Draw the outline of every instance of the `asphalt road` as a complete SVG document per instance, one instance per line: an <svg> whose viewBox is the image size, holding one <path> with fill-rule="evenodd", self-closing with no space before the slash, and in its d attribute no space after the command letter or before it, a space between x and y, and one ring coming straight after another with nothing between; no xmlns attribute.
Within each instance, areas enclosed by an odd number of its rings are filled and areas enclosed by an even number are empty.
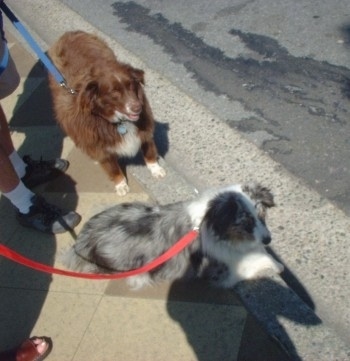
<svg viewBox="0 0 350 361"><path fill-rule="evenodd" d="M62 0L89 22L116 40L195 99L203 104L296 176L346 212L350 214L350 53L350 6L348 0L302 0L297 2L265 0L231 1L227 0L209 1L160 1L152 0L124 1Z"/></svg>

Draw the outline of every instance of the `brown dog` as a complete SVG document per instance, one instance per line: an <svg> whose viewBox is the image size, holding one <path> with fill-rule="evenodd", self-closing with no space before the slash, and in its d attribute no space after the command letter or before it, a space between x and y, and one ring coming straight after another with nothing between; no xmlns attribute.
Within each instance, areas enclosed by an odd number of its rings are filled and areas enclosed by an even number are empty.
<svg viewBox="0 0 350 361"><path fill-rule="evenodd" d="M147 166L154 177L161 178L165 176L165 171L158 163L158 153L153 138L155 124L151 109L143 89L144 81L144 72L129 65L118 61L115 55L105 42L94 35L80 31L66 32L53 46L48 52L52 60L65 79L67 85L76 92L72 94L65 89L50 75L49 82L52 95L56 119L66 134L74 141L75 145L93 159L99 162L110 178L115 184L117 195L125 195L129 190L125 176L118 163L118 157L133 157L141 149Z"/></svg>

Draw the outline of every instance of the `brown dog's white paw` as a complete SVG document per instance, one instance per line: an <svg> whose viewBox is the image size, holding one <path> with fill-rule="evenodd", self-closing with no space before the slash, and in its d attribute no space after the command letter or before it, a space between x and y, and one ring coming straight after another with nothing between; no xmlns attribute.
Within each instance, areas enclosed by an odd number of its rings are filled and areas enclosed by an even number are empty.
<svg viewBox="0 0 350 361"><path fill-rule="evenodd" d="M124 179L119 183L115 185L115 190L118 196L125 196L130 190L130 189L128 185L126 180Z"/></svg>
<svg viewBox="0 0 350 361"><path fill-rule="evenodd" d="M148 169L149 169L153 177L158 179L163 178L166 176L166 172L164 168L160 166L157 162L153 163L148 163L146 164Z"/></svg>

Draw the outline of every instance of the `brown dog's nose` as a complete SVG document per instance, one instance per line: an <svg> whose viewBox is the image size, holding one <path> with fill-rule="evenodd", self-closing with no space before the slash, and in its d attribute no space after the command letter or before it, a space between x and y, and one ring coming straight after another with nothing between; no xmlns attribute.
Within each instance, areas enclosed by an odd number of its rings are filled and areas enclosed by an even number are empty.
<svg viewBox="0 0 350 361"><path fill-rule="evenodd" d="M142 109L142 104L137 100L133 101L130 101L127 107L129 111L130 112L136 114L137 114L141 113Z"/></svg>

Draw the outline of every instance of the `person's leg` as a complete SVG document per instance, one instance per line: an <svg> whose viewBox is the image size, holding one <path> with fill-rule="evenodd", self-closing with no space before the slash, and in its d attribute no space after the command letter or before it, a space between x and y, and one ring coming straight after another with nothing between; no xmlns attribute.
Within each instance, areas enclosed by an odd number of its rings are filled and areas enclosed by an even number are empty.
<svg viewBox="0 0 350 361"><path fill-rule="evenodd" d="M20 157L14 147L5 115L0 103L0 145L3 151L3 157L7 156L12 164L14 169L18 176L28 188L32 188L43 183L45 183L63 174L68 168L69 162L63 159L58 158L46 161L42 160L37 161L32 159L28 156Z"/></svg>
<svg viewBox="0 0 350 361"><path fill-rule="evenodd" d="M1 172L0 177L0 190L3 195L10 200L13 205L23 214L28 213L32 203L31 199L34 195L30 190L26 188L20 180L16 170L13 165L9 157L10 154L14 154L14 147L10 135L5 115L0 104L0 168Z"/></svg>
<svg viewBox="0 0 350 361"><path fill-rule="evenodd" d="M40 197L36 196L24 185L11 161L9 155L14 154L14 149L7 124L5 115L0 104L0 191L18 210L17 218L20 224L24 226L34 228L41 231L49 233L59 233L73 229L76 225L80 223L81 217L74 211L69 212L63 211L56 207L47 203Z"/></svg>
<svg viewBox="0 0 350 361"><path fill-rule="evenodd" d="M1 169L4 174L1 176L0 183L0 192L6 192L11 191L19 184L19 179L25 175L25 164L14 148L5 114L1 105L0 106L0 155ZM9 54L7 66L0 76L0 99L2 99L13 93L18 86L20 81L20 77L14 62L10 54ZM0 37L0 59L2 59L7 45L5 41Z"/></svg>
<svg viewBox="0 0 350 361"><path fill-rule="evenodd" d="M0 138L0 167L1 171L0 180L0 191L3 192L7 192L11 191L18 185L20 180L19 179L17 174L4 148L1 141L1 135Z"/></svg>
<svg viewBox="0 0 350 361"><path fill-rule="evenodd" d="M64 211L55 206L48 203L42 198L31 192L19 179L11 163L0 145L0 190L3 196L7 198L17 209L17 220L22 226L33 228L40 231L53 234L60 233L71 230L81 222L81 216L73 211Z"/></svg>
<svg viewBox="0 0 350 361"><path fill-rule="evenodd" d="M18 171L11 162L11 157L14 153L14 149L7 124L5 115L0 104L0 193L5 197L18 209L17 219L21 225L49 233L59 233L73 229L76 225L80 223L81 217L76 212L70 211L64 211L48 203L42 198L37 196L26 187L19 177ZM35 167L31 166L31 176L41 175L34 171ZM45 167L38 167L43 172Z"/></svg>
<svg viewBox="0 0 350 361"><path fill-rule="evenodd" d="M13 145L5 115L1 105L0 106L0 167L1 171L0 182L0 191L5 193L11 191L18 185L20 180L18 175L9 157L12 154L14 154L15 150Z"/></svg>
<svg viewBox="0 0 350 361"><path fill-rule="evenodd" d="M67 169L69 163L65 160L57 159L50 161L33 161L28 155L24 160L17 154L12 141L6 117L0 104L0 192L18 209L17 219L21 225L49 233L59 233L71 230L80 223L81 219L80 215L73 211L64 211L46 202L43 198L36 196L28 188L48 181L61 174ZM7 68L0 75L0 99L12 93L17 86L19 81L18 73L10 55ZM5 43L0 40L0 59Z"/></svg>
<svg viewBox="0 0 350 361"><path fill-rule="evenodd" d="M0 143L7 157L9 157L15 150L11 137L7 121L6 116L0 103Z"/></svg>

